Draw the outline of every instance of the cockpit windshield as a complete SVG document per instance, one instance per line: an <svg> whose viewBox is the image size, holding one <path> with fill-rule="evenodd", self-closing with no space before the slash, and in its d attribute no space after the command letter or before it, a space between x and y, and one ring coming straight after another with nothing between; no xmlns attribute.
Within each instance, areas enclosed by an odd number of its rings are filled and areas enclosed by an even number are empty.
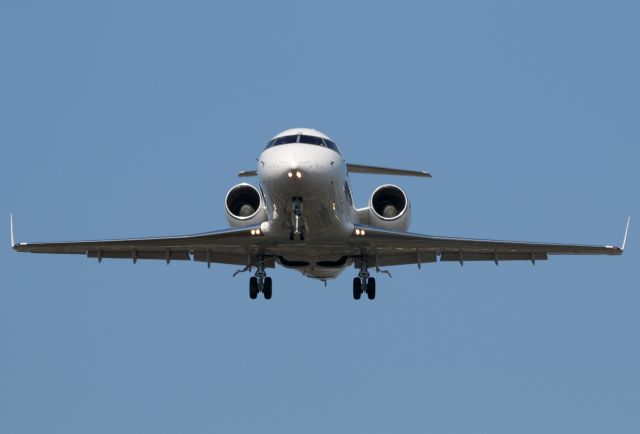
<svg viewBox="0 0 640 434"><path fill-rule="evenodd" d="M340 154L340 152L336 144L331 140L315 136L305 135L300 134L296 135L291 135L279 137L271 140L267 145L265 149L280 145L296 143L308 144L313 145L322 146L330 149Z"/></svg>

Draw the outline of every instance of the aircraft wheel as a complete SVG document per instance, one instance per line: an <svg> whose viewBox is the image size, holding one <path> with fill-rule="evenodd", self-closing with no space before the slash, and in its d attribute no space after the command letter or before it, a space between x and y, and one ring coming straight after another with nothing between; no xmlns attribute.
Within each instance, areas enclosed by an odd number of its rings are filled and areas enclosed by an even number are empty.
<svg viewBox="0 0 640 434"><path fill-rule="evenodd" d="M250 281L249 290L250 288L249 294L251 299L256 299L258 294L258 282L256 277L252 277L251 276Z"/></svg>
<svg viewBox="0 0 640 434"><path fill-rule="evenodd" d="M360 278L357 277L353 279L353 296L354 300L359 300L361 297L362 291Z"/></svg>
<svg viewBox="0 0 640 434"><path fill-rule="evenodd" d="M266 300L270 300L272 297L272 278L267 276L264 280L263 295Z"/></svg>
<svg viewBox="0 0 640 434"><path fill-rule="evenodd" d="M371 277L368 279L367 286L367 295L369 299L370 300L374 300L376 295L376 283L375 278Z"/></svg>

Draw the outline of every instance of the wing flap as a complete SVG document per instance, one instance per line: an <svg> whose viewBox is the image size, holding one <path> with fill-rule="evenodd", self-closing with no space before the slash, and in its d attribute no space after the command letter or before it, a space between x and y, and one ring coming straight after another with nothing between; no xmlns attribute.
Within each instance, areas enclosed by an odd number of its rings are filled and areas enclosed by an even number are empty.
<svg viewBox="0 0 640 434"><path fill-rule="evenodd" d="M184 250L180 251L167 249L168 250L144 251L138 251L134 250L130 251L125 251L93 250L87 251L87 258L93 258L118 259L123 259L136 260L140 259L169 260L191 260L189 252Z"/></svg>
<svg viewBox="0 0 640 434"><path fill-rule="evenodd" d="M440 261L443 262L453 261L457 262L476 261L502 261L525 260L532 261L543 260L547 260L549 256L545 253L535 252L506 252L497 250L491 253L484 252L462 251L454 251L442 252L440 256Z"/></svg>
<svg viewBox="0 0 640 434"><path fill-rule="evenodd" d="M193 254L193 260L199 262L217 263L226 264L231 264L240 265L248 263L248 255L245 253L237 253L223 252L225 253L214 251L215 252L199 251L195 251Z"/></svg>
<svg viewBox="0 0 640 434"><path fill-rule="evenodd" d="M437 261L437 256L435 252L425 251L418 251L403 253L392 251L376 250L377 265L381 267L388 266L392 266L410 264L417 264L428 263Z"/></svg>

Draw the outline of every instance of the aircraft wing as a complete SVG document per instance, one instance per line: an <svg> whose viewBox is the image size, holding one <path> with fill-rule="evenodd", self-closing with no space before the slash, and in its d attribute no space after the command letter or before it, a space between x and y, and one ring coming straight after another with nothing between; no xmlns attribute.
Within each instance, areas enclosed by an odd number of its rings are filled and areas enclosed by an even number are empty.
<svg viewBox="0 0 640 434"><path fill-rule="evenodd" d="M493 261L497 265L500 261L519 260L528 260L534 263L538 260L547 260L549 255L621 255L624 250L629 224L628 219L622 247L595 245L544 243L521 242L475 239L444 237L406 233L360 225L356 225L356 230L353 237L358 239L357 243L362 255L375 259L369 266L385 266L409 264L418 264L439 261L443 262L454 261L462 264L466 261ZM357 236L357 229L364 231L364 235Z"/></svg>
<svg viewBox="0 0 640 434"><path fill-rule="evenodd" d="M188 260L203 261L209 263L219 263L245 265L249 264L251 254L259 250L261 238L259 231L259 225L191 235L162 237L109 240L33 243L15 243L12 224L11 236L13 249L20 252L60 254L83 254L90 258L96 258L100 261L104 258L110 258L131 259L134 263L139 259L151 259L164 260L168 263L172 260Z"/></svg>
<svg viewBox="0 0 640 434"><path fill-rule="evenodd" d="M403 176L410 176L431 178L432 176L430 173L423 171L400 169L365 165L347 163L347 169L349 173L377 174L383 174Z"/></svg>

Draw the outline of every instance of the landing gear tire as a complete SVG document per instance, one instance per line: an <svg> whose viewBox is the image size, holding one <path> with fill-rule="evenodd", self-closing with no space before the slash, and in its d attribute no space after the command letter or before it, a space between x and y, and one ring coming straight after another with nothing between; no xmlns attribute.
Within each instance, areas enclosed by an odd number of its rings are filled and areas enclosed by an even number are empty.
<svg viewBox="0 0 640 434"><path fill-rule="evenodd" d="M369 300L374 300L376 295L376 283L375 278L371 277L372 278L369 278L367 282L366 288L367 295Z"/></svg>
<svg viewBox="0 0 640 434"><path fill-rule="evenodd" d="M267 276L264 280L263 288L262 290L264 297L266 300L270 300L272 297L272 278Z"/></svg>
<svg viewBox="0 0 640 434"><path fill-rule="evenodd" d="M252 277L250 278L249 287L249 291L250 299L256 299L259 291L258 286L258 281L256 277Z"/></svg>
<svg viewBox="0 0 640 434"><path fill-rule="evenodd" d="M353 279L353 296L354 300L359 300L361 297L362 293L361 282L360 278L357 277Z"/></svg>

